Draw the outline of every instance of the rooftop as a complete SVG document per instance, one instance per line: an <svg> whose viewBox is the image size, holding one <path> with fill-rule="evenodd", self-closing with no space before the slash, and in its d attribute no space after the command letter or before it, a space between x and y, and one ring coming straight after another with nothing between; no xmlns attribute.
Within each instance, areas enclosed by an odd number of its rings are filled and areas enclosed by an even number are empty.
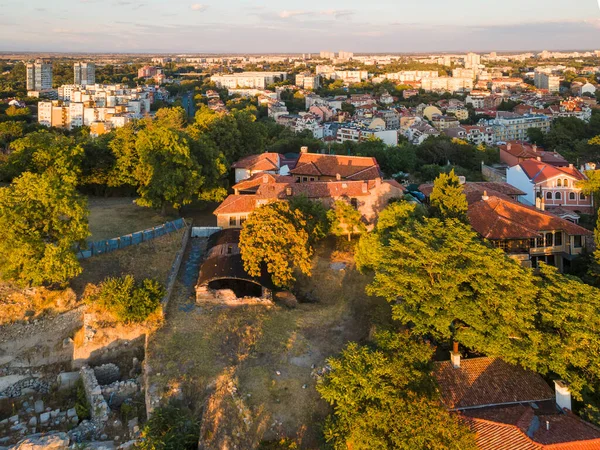
<svg viewBox="0 0 600 450"><path fill-rule="evenodd" d="M346 156L338 155L331 155L308 153L301 153L297 163L294 169L290 173L294 175L322 176L331 177L335 177L339 174L342 178L360 180L369 180L381 177L378 164L375 158L371 157Z"/></svg>

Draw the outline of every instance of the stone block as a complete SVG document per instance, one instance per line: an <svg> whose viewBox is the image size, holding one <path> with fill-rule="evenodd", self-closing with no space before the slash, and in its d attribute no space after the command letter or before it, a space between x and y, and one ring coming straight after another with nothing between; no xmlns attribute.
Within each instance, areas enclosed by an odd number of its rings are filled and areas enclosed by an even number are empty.
<svg viewBox="0 0 600 450"><path fill-rule="evenodd" d="M50 419L50 413L47 412L45 413L40 414L40 424L44 424L43 425L48 423Z"/></svg>
<svg viewBox="0 0 600 450"><path fill-rule="evenodd" d="M61 372L57 377L57 383L60 390L64 390L73 388L76 384L80 378L80 372Z"/></svg>
<svg viewBox="0 0 600 450"><path fill-rule="evenodd" d="M39 399L41 400L37 400L34 405L34 409L36 414L40 414L40 413L44 412L44 404L43 400Z"/></svg>

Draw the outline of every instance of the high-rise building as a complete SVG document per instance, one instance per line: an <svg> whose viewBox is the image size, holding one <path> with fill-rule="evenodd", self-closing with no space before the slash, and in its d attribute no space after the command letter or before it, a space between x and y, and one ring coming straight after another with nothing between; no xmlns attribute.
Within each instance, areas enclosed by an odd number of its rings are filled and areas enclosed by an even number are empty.
<svg viewBox="0 0 600 450"><path fill-rule="evenodd" d="M560 76L555 76L550 73L546 71L540 70L536 70L534 78L534 84L536 88L548 90L550 92L560 92Z"/></svg>
<svg viewBox="0 0 600 450"><path fill-rule="evenodd" d="M355 55L351 52L341 51L340 50L338 56L340 60L349 60L353 58L354 56Z"/></svg>
<svg viewBox="0 0 600 450"><path fill-rule="evenodd" d="M481 62L481 56L478 54L472 53L468 53L464 59L465 61L465 68L470 69L477 69Z"/></svg>
<svg viewBox="0 0 600 450"><path fill-rule="evenodd" d="M74 85L95 85L95 63L76 62L78 63L74 63Z"/></svg>
<svg viewBox="0 0 600 450"><path fill-rule="evenodd" d="M52 89L52 64L37 59L34 63L28 63L26 66L26 86L28 91L42 91Z"/></svg>
<svg viewBox="0 0 600 450"><path fill-rule="evenodd" d="M320 58L325 59L335 59L335 53L333 52L325 51L321 51L320 54Z"/></svg>

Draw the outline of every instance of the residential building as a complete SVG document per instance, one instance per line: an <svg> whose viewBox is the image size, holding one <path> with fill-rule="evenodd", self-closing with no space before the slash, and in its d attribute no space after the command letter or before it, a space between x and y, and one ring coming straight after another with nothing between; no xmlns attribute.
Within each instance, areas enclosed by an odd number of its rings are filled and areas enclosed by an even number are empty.
<svg viewBox="0 0 600 450"><path fill-rule="evenodd" d="M550 118L543 114L528 114L522 115L514 113L502 111L498 111L494 120L489 123L494 127L495 142L524 141L528 139L527 129L532 128L536 128L546 132L550 129Z"/></svg>
<svg viewBox="0 0 600 450"><path fill-rule="evenodd" d="M211 81L215 83L220 88L232 88L230 89L242 88L265 89L267 86L279 81L283 81L287 79L287 72L241 72L243 73L221 74L211 76Z"/></svg>
<svg viewBox="0 0 600 450"><path fill-rule="evenodd" d="M450 92L464 92L472 90L474 85L473 78L436 77L438 78L425 78L421 80L421 88L427 91Z"/></svg>
<svg viewBox="0 0 600 450"><path fill-rule="evenodd" d="M338 55L338 59L348 61L346 60L351 60L354 56L353 52L339 51Z"/></svg>
<svg viewBox="0 0 600 450"><path fill-rule="evenodd" d="M448 128L444 130L444 134L453 138L465 140L475 145L486 145L491 146L494 142L494 137L493 128L488 126L472 126L463 125L456 127Z"/></svg>
<svg viewBox="0 0 600 450"><path fill-rule="evenodd" d="M534 144L516 141L511 141L499 146L501 162L511 167L527 160L538 160L546 164L557 166L567 166L569 165L568 161L557 152L548 152Z"/></svg>
<svg viewBox="0 0 600 450"><path fill-rule="evenodd" d="M465 57L464 59L465 63L465 68L468 69L477 69L481 63L481 56L478 54L472 53L468 53Z"/></svg>
<svg viewBox="0 0 600 450"><path fill-rule="evenodd" d="M156 76L163 71L159 68L154 66L148 66L146 65L139 69L138 70L138 78L152 78Z"/></svg>
<svg viewBox="0 0 600 450"><path fill-rule="evenodd" d="M78 62L74 64L74 84L83 86L95 84L95 64L87 62Z"/></svg>
<svg viewBox="0 0 600 450"><path fill-rule="evenodd" d="M600 448L600 429L573 414L570 389L563 381L555 380L553 391L540 375L504 361L499 358L482 357L462 358L457 343L452 351L450 361L434 362L433 375L437 382L442 401L452 414L457 414L463 423L467 424L474 433L477 447L484 450L567 450Z"/></svg>
<svg viewBox="0 0 600 450"><path fill-rule="evenodd" d="M552 265L563 271L570 266L572 260L592 244L593 238L591 231L549 212L524 204L523 198L529 194L523 189L510 183L489 183L465 183L464 190L468 204L468 219L471 226L482 238L491 242L494 246L503 250L511 257L520 262L523 266L537 268L539 261ZM420 191L428 198L434 188L431 183L419 187Z"/></svg>
<svg viewBox="0 0 600 450"><path fill-rule="evenodd" d="M316 75L313 75L309 73L304 73L296 75L295 82L296 85L304 89L311 90L318 89L320 86L320 77Z"/></svg>
<svg viewBox="0 0 600 450"><path fill-rule="evenodd" d="M585 84L581 86L578 90L578 96L582 96L586 94L595 95L596 93L597 87L590 83L585 83Z"/></svg>
<svg viewBox="0 0 600 450"><path fill-rule="evenodd" d="M235 194L228 196L214 212L219 226L225 229L241 227L245 219L259 206L277 201L288 201L296 196L305 196L310 199L322 202L327 207L331 207L336 200L346 200L360 212L365 222L372 227L378 215L385 207L391 199L402 197L406 190L394 180L382 180L378 164L374 158L316 154L312 154L303 149L294 169L290 171L290 176L283 176L270 173L258 173L251 177L238 183L233 187Z"/></svg>
<svg viewBox="0 0 600 450"><path fill-rule="evenodd" d="M26 66L26 87L28 91L43 91L52 89L52 64L41 60L37 60L33 63L28 63Z"/></svg>
<svg viewBox="0 0 600 450"><path fill-rule="evenodd" d="M449 128L454 128L460 126L460 121L456 117L444 115L434 115L431 120L432 124L438 131L442 131Z"/></svg>
<svg viewBox="0 0 600 450"><path fill-rule="evenodd" d="M320 58L325 59L335 59L335 52L325 51L321 51L320 54Z"/></svg>
<svg viewBox="0 0 600 450"><path fill-rule="evenodd" d="M593 214L593 197L584 194L579 186L580 181L586 180L586 176L571 164L567 166L559 167L528 158L516 165L507 169L507 182L526 193L520 201L528 205L542 206L548 210L557 209L589 214Z"/></svg>
<svg viewBox="0 0 600 450"><path fill-rule="evenodd" d="M560 78L552 74L536 70L534 78L534 84L536 88L541 89L547 90L551 92L558 92L560 89Z"/></svg>
<svg viewBox="0 0 600 450"><path fill-rule="evenodd" d="M277 153L272 153L267 152L259 154L250 155L241 159L232 165L231 168L235 170L235 182L238 183L251 177L256 174L260 173L279 174L282 166L283 157Z"/></svg>

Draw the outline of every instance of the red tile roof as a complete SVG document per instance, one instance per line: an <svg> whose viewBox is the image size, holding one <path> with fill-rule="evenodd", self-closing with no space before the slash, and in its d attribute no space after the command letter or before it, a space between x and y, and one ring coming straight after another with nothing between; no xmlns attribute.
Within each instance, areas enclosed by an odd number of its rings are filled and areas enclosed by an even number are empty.
<svg viewBox="0 0 600 450"><path fill-rule="evenodd" d="M380 172L378 164L375 158L371 157L344 156L338 155L329 155L309 153L301 153L295 168L291 170L290 174L304 176L318 176L335 177L338 173L343 179L370 180L380 177Z"/></svg>
<svg viewBox="0 0 600 450"><path fill-rule="evenodd" d="M468 182L463 185L463 191L467 198L469 204L480 200L484 192L487 192L488 196L495 196L512 198L525 195L525 192L505 182ZM419 189L426 197L430 196L433 189L433 183L419 185Z"/></svg>
<svg viewBox="0 0 600 450"><path fill-rule="evenodd" d="M552 407L534 410L532 406L523 404L504 407L475 409L462 412L461 416L476 434L476 442L478 447L483 450L583 450L600 449L600 429L582 420L570 412L559 413L552 401Z"/></svg>
<svg viewBox="0 0 600 450"><path fill-rule="evenodd" d="M532 144L516 141L511 141L506 144L499 146L500 150L508 153L514 157L521 159L530 159L537 160L538 156L541 160L541 162L555 166L568 166L568 162L560 153L544 151L543 149Z"/></svg>
<svg viewBox="0 0 600 450"><path fill-rule="evenodd" d="M521 204L510 199L497 196L491 196L486 200L481 199L469 205L468 214L469 221L473 229L486 239L498 240L515 239L525 239L537 237L541 231L563 231L569 235L590 235L590 231L571 222L547 212Z"/></svg>
<svg viewBox="0 0 600 450"><path fill-rule="evenodd" d="M296 180L294 177L271 174L272 173L256 173L248 179L241 181L232 187L234 190L243 191L256 191L261 184L270 183L282 182L287 183L292 183Z"/></svg>
<svg viewBox="0 0 600 450"><path fill-rule="evenodd" d="M253 155L250 155L241 159L235 163L230 167L235 168L241 168L251 170L263 170L261 171L278 170L279 166L280 155L277 153L271 153L265 152L265 153Z"/></svg>
<svg viewBox="0 0 600 450"><path fill-rule="evenodd" d="M538 401L551 399L555 396L547 383L537 374L515 365L509 364L498 358L479 357L461 360L460 368L453 368L451 361L438 362L434 364L433 374L438 383L442 400L449 409L460 409L490 405L508 404L518 402Z"/></svg>
<svg viewBox="0 0 600 450"><path fill-rule="evenodd" d="M569 166L563 167L557 167L534 160L524 160L519 165L530 180L536 183L536 184L558 176L568 176L577 180L584 180L585 176L577 169Z"/></svg>

